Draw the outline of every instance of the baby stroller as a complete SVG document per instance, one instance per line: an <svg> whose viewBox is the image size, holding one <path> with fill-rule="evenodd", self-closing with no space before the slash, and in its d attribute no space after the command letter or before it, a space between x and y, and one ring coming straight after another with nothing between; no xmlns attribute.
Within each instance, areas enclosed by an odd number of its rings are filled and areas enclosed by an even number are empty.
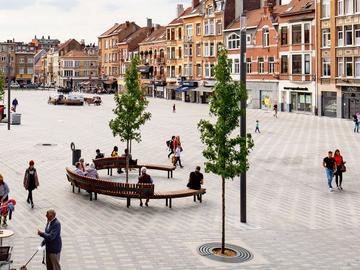
<svg viewBox="0 0 360 270"><path fill-rule="evenodd" d="M1 206L1 210L0 225L2 227L7 227L7 218L9 215L9 219L10 221L12 217L12 213L15 209L16 201L12 199L9 200L4 202L3 202Z"/></svg>

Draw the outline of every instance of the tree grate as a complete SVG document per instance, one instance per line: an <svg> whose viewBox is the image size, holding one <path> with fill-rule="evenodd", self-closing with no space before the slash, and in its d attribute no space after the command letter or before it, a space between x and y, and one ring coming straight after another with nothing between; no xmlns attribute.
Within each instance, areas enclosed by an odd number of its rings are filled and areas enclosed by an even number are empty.
<svg viewBox="0 0 360 270"><path fill-rule="evenodd" d="M225 244L225 248L233 250L236 254L234 257L214 255L213 250L217 248L221 248L221 243L212 242L214 243L212 243L208 243L204 244L199 247L198 248L198 252L200 255L210 259L213 260L221 262L230 263L241 263L252 260L254 257L252 253L246 249L238 246L229 244Z"/></svg>

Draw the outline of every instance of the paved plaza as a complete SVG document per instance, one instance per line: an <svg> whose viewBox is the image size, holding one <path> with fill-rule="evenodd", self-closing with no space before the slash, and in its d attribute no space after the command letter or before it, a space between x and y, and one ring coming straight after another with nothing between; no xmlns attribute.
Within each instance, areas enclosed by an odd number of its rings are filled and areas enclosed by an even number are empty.
<svg viewBox="0 0 360 270"><path fill-rule="evenodd" d="M255 147L251 153L248 175L248 224L240 224L240 213L239 178L227 182L226 193L226 204L227 243L240 245L250 250L254 255L254 260L244 264L222 264L207 260L197 255L197 247L202 244L221 240L221 182L219 177L205 173L205 187L207 191L202 204L193 202L191 197L173 200L173 209L166 208L163 200L150 201L150 208L140 208L138 200L133 200L130 208L126 209L126 200L100 195L97 201L90 201L87 192L73 193L65 175L65 167L71 164L70 142L74 142L88 163L94 156L97 147L108 156L115 144L123 152L125 144L113 137L107 123L113 116L112 110L114 103L112 96L103 96L103 105L99 107L92 106L74 107L47 105L49 92L14 91L12 97L17 97L19 103L18 112L22 113L22 124L7 131L6 124L0 123L0 170L10 187L11 197L17 200L16 209L8 228L16 232L14 236L4 240L4 244L13 245L13 268L19 269L39 246L41 239L37 235L37 228L44 229L46 222L45 213L48 208L55 208L62 227L63 250L61 256L62 270L93 269L318 269L360 269L360 208L359 179L360 135L352 132L353 125L351 121L300 114L279 113L279 118L275 119L271 113L259 110L248 110L248 131L254 135ZM173 135L180 135L184 149L182 157L184 168L175 170L173 179L167 179L166 172L150 171L157 191L177 190L185 187L190 173L197 164L203 167L202 146L196 124L202 118L208 118L208 105L192 104L176 102L177 113L172 113L173 101L150 99L149 109L153 118L142 128L142 142L133 146L133 157L147 163L169 164L165 142ZM328 150L341 149L348 171L344 174L343 191L328 192L322 161ZM35 208L31 209L26 202L27 193L22 186L24 172L30 159L34 159L39 176L40 186L34 193ZM41 255L37 255L29 265L29 269L45 269ZM261 134L253 134L256 119L260 121ZM130 175L130 182L137 182L137 174L134 170ZM115 175L113 181L124 181L125 175ZM106 171L100 171L101 176L106 177Z"/></svg>

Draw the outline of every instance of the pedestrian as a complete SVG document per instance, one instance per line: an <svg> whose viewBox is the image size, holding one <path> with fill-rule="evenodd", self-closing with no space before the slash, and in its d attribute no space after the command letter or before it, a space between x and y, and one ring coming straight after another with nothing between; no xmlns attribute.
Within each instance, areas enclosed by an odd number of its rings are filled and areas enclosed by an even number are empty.
<svg viewBox="0 0 360 270"><path fill-rule="evenodd" d="M358 114L354 114L353 116L354 126L354 133L357 132L358 134L359 130L359 124L360 118L359 120Z"/></svg>
<svg viewBox="0 0 360 270"><path fill-rule="evenodd" d="M62 247L61 230L61 225L56 217L56 213L54 209L49 209L46 214L47 224L44 232L38 230L38 235L44 239L41 244L41 247L45 245L46 253L46 270L61 270L60 261L60 255Z"/></svg>
<svg viewBox="0 0 360 270"><path fill-rule="evenodd" d="M334 173L336 170L336 162L332 155L333 155L332 151L328 151L328 156L323 159L323 166L325 169L327 180L328 184L329 192L333 192L332 184L332 180L334 175Z"/></svg>
<svg viewBox="0 0 360 270"><path fill-rule="evenodd" d="M18 101L15 97L14 100L13 99L12 104L13 112L16 112L16 108L18 105Z"/></svg>
<svg viewBox="0 0 360 270"><path fill-rule="evenodd" d="M176 106L177 105L173 104L173 113L177 112L176 111Z"/></svg>
<svg viewBox="0 0 360 270"><path fill-rule="evenodd" d="M175 158L176 158L174 163L174 167L175 165L176 167L178 162L180 166L182 169L183 167L181 163L181 153L183 150L181 146L181 144L178 144L175 151Z"/></svg>
<svg viewBox="0 0 360 270"><path fill-rule="evenodd" d="M256 124L255 133L257 132L260 133L259 124L259 120L256 120Z"/></svg>
<svg viewBox="0 0 360 270"><path fill-rule="evenodd" d="M342 186L343 174L346 170L345 163L346 163L340 153L340 149L336 149L334 153L334 158L336 163L336 167L335 178L336 185L338 189L339 190L343 190Z"/></svg>
<svg viewBox="0 0 360 270"><path fill-rule="evenodd" d="M29 162L29 167L26 169L23 183L24 187L28 192L27 203L30 204L31 204L31 208L34 208L33 196L32 194L33 190L37 188L39 185L38 177L37 172L34 166L34 162L35 161L31 160Z"/></svg>
<svg viewBox="0 0 360 270"><path fill-rule="evenodd" d="M116 157L120 156L118 154L118 147L116 146L115 145L111 154L111 157ZM122 169L120 168L119 167L117 171L119 175L120 174L123 173ZM110 169L111 173L112 176L112 169ZM108 172L109 174L109 169Z"/></svg>
<svg viewBox="0 0 360 270"><path fill-rule="evenodd" d="M147 171L146 167L142 167L141 170L141 176L138 177L138 184L149 184L153 183L153 181L150 175L145 172ZM145 204L146 206L147 208L148 206L149 199L147 196ZM142 207L143 205L142 198L140 198L140 206Z"/></svg>
<svg viewBox="0 0 360 270"><path fill-rule="evenodd" d="M187 186L189 189L200 190L203 183L203 174L199 171L201 170L200 166L196 166L195 171L190 173L189 180ZM200 194L199 195L198 193L197 198L200 202Z"/></svg>
<svg viewBox="0 0 360 270"><path fill-rule="evenodd" d="M176 136L173 144L173 151L175 154L177 146L180 145L181 145L180 136Z"/></svg>
<svg viewBox="0 0 360 270"><path fill-rule="evenodd" d="M274 113L274 117L278 118L277 117L278 109L278 105L276 104L275 103L273 107Z"/></svg>
<svg viewBox="0 0 360 270"><path fill-rule="evenodd" d="M80 169L84 172L86 171L86 166L84 160L84 159L82 156L79 160L80 165Z"/></svg>
<svg viewBox="0 0 360 270"><path fill-rule="evenodd" d="M174 146L175 136L173 136L172 135L171 140L167 141L167 145L169 149L170 153L169 151L168 157L169 159L171 155L174 154Z"/></svg>
<svg viewBox="0 0 360 270"><path fill-rule="evenodd" d="M0 173L0 205L3 207L8 200L8 196L9 192L10 191L8 186L4 181L4 179L2 175ZM4 217L0 219L0 225L4 227L8 226L7 225L6 220L6 216L2 216Z"/></svg>
<svg viewBox="0 0 360 270"><path fill-rule="evenodd" d="M101 153L100 149L96 149L96 155L95 159L104 158L104 154L102 153Z"/></svg>

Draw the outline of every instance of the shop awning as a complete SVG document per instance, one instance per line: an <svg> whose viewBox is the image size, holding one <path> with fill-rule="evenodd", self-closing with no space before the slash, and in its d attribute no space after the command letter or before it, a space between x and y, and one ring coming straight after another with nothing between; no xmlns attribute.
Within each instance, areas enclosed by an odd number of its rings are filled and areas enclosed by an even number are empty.
<svg viewBox="0 0 360 270"><path fill-rule="evenodd" d="M209 87L199 86L201 87L194 88L193 91L202 92L208 92L210 93L214 91L214 88L213 87Z"/></svg>
<svg viewBox="0 0 360 270"><path fill-rule="evenodd" d="M180 88L179 86L176 90L176 92L185 92L189 91L193 89L192 87L182 86Z"/></svg>
<svg viewBox="0 0 360 270"><path fill-rule="evenodd" d="M151 66L140 66L139 68L138 66L138 71L141 73L149 73L153 71L153 67Z"/></svg>

